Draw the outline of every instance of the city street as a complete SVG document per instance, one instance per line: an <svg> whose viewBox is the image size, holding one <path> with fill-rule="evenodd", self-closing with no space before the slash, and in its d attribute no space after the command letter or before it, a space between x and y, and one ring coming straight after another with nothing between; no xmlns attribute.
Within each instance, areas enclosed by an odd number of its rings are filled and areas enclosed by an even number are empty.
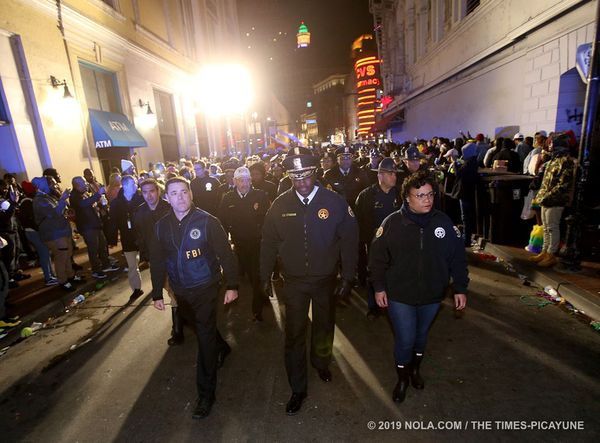
<svg viewBox="0 0 600 443"><path fill-rule="evenodd" d="M590 441L600 430L600 381L598 377L600 334L558 306L537 307L534 288L524 287L518 279L507 275L500 264L470 260L471 283L467 309L461 318L456 317L448 299L433 325L422 370L427 385L423 392L409 388L404 404L394 405L390 395L396 381L392 351L392 333L385 316L373 321L365 319L366 303L356 292L349 307L337 309L332 383L324 384L310 368L308 397L298 415L289 418L283 411L290 394L283 362L283 331L286 307L273 298L263 323L252 323L248 285L242 286L240 298L231 308L219 310L220 330L233 349L218 376L217 401L210 416L200 422L190 418L195 404L195 375L196 341L188 328L184 345L170 348L166 343L170 330L170 312L155 311L147 297L131 306L123 306L130 292L124 277L55 322L54 329L47 329L14 346L0 360L0 423L3 441L269 441L360 441L409 439L413 441L455 440ZM559 426L577 426L580 430L501 430L513 426L548 426L548 421L557 421ZM149 271L142 272L145 291L149 290ZM370 420L375 422L375 431L368 428Z"/></svg>

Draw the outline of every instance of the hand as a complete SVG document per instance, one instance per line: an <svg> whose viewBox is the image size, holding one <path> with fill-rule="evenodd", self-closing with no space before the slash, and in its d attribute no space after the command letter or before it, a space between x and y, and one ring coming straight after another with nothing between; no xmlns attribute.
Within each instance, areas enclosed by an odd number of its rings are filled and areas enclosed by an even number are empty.
<svg viewBox="0 0 600 443"><path fill-rule="evenodd" d="M238 297L238 291L236 290L226 290L224 298L224 303L225 305L231 303L237 299Z"/></svg>
<svg viewBox="0 0 600 443"><path fill-rule="evenodd" d="M343 279L340 285L336 291L336 297L339 301L339 299L344 299L348 298L349 295L352 287L351 283L348 281Z"/></svg>
<svg viewBox="0 0 600 443"><path fill-rule="evenodd" d="M163 299L153 300L153 304L156 309L160 311L164 311L165 309L164 301Z"/></svg>
<svg viewBox="0 0 600 443"><path fill-rule="evenodd" d="M455 305L455 309L458 310L463 310L466 306L467 298L465 294L454 294Z"/></svg>
<svg viewBox="0 0 600 443"><path fill-rule="evenodd" d="M103 186L99 188L98 191L99 194L106 194L106 190L104 186Z"/></svg>
<svg viewBox="0 0 600 443"><path fill-rule="evenodd" d="M262 287L264 294L270 298L274 297L273 296L272 284L271 283L269 280L262 282Z"/></svg>
<svg viewBox="0 0 600 443"><path fill-rule="evenodd" d="M386 291L382 291L380 292L375 292L375 300L377 305L381 308L386 308L388 307L388 303Z"/></svg>
<svg viewBox="0 0 600 443"><path fill-rule="evenodd" d="M69 197L71 190L70 188L66 188L61 195L60 199L62 200L66 200Z"/></svg>

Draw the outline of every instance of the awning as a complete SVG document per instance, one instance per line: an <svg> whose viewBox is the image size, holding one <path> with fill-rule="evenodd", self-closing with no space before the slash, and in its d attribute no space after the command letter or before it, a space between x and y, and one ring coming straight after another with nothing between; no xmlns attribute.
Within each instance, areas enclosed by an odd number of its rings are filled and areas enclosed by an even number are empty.
<svg viewBox="0 0 600 443"><path fill-rule="evenodd" d="M126 116L122 114L90 109L89 111L91 124L96 148L117 147L146 147L147 143Z"/></svg>
<svg viewBox="0 0 600 443"><path fill-rule="evenodd" d="M386 131L389 127L400 124L404 122L404 109L400 109L387 116L382 118L373 125L370 131L373 133Z"/></svg>

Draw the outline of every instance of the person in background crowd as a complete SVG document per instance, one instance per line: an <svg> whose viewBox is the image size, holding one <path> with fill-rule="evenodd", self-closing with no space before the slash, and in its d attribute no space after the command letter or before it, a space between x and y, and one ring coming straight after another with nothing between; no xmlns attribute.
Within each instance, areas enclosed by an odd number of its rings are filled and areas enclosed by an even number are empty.
<svg viewBox="0 0 600 443"><path fill-rule="evenodd" d="M122 176L136 176L137 174L136 169L132 161L126 159L122 159L121 162L121 166Z"/></svg>
<svg viewBox="0 0 600 443"><path fill-rule="evenodd" d="M230 160L222 163L222 167L224 174L220 177L221 185L219 188L219 203L224 194L230 191L234 190L235 186L233 180L233 176L235 171L239 166L239 162L236 160Z"/></svg>
<svg viewBox="0 0 600 443"><path fill-rule="evenodd" d="M136 210L144 201L137 187L137 181L135 176L127 175L122 177L122 188L117 196L110 205L111 232L108 240L110 245L116 245L119 234L121 242L122 249L126 259L128 268L128 277L130 286L133 291L129 300L131 302L137 299L144 293L141 287L141 277L139 269L139 249L136 236L134 222L134 215Z"/></svg>
<svg viewBox="0 0 600 443"><path fill-rule="evenodd" d="M219 189L221 185L218 179L211 177L207 174L205 162L201 161L194 162L194 168L196 176L191 182L190 186L194 197L194 205L199 208L204 210L215 216L217 215L221 195Z"/></svg>
<svg viewBox="0 0 600 443"><path fill-rule="evenodd" d="M14 288L18 287L18 281L24 280L31 277L29 274L24 274L19 270L18 261L19 242L18 235L18 226L16 216L16 212L19 201L19 194L17 190L13 185L9 185L6 181L0 179L0 236L4 239L7 244L0 250L0 254L6 270L9 276L9 287Z"/></svg>
<svg viewBox="0 0 600 443"><path fill-rule="evenodd" d="M65 189L58 200L53 195L53 189L56 189L56 180L51 176L35 177L32 182L37 191L33 201L33 209L35 221L38 226L41 240L45 243L52 254L55 269L58 282L64 290L71 291L75 289L75 283L83 280L75 275L71 262L72 250L71 226L64 213L70 193L70 189Z"/></svg>
<svg viewBox="0 0 600 443"><path fill-rule="evenodd" d="M394 332L394 355L398 380L392 395L393 400L399 403L404 401L409 382L417 389L424 389L424 382L420 372L429 329L437 313L451 278L456 310L463 310L466 305L466 293L469 280L464 246L461 233L444 213L433 208L434 198L433 182L430 175L425 172L420 172L407 177L402 188L403 205L400 210L390 214L377 230L369 254L369 266L377 303L380 308L387 308Z"/></svg>
<svg viewBox="0 0 600 443"><path fill-rule="evenodd" d="M378 167L383 158L383 156L379 150L380 149L373 147L369 152L369 162L359 168L362 174L362 181L364 185L369 186L373 185L378 183Z"/></svg>
<svg viewBox="0 0 600 443"><path fill-rule="evenodd" d="M222 171L218 164L211 164L209 168L209 175L210 177L218 179L222 174Z"/></svg>
<svg viewBox="0 0 600 443"><path fill-rule="evenodd" d="M83 177L74 177L72 180L73 191L72 189L69 200L70 206L75 211L75 221L78 231L82 236L86 244L92 272L92 276L97 279L103 279L107 277L106 272L111 272L119 270L119 267L111 265L109 258L107 242L103 231L103 227L99 212L98 206L99 202L105 193L104 187L100 187L97 191L92 194L88 190L88 184Z"/></svg>
<svg viewBox="0 0 600 443"><path fill-rule="evenodd" d="M189 181L191 181L195 178L195 174L193 170L194 169L190 169L185 166L179 169L178 175L184 178Z"/></svg>
<svg viewBox="0 0 600 443"><path fill-rule="evenodd" d="M19 209L17 216L19 221L25 232L26 238L35 249L37 253L39 264L44 276L46 286L58 285L58 280L54 274L51 263L50 252L46 244L41 240L37 224L35 220L33 209L33 199L36 193L36 189L31 182L23 181L21 186L25 196L20 200Z"/></svg>
<svg viewBox="0 0 600 443"><path fill-rule="evenodd" d="M492 167L495 161L507 161L507 172L520 173L522 169L522 165L519 156L515 151L515 144L513 140L507 138L503 140L503 144L501 149L495 153L492 159Z"/></svg>
<svg viewBox="0 0 600 443"><path fill-rule="evenodd" d="M277 196L277 187L274 183L270 182L265 179L266 173L265 164L259 161L259 162L252 164L249 168L252 180L252 187L257 190L261 190L266 192L270 201L274 201Z"/></svg>
<svg viewBox="0 0 600 443"><path fill-rule="evenodd" d="M359 239L361 248L365 249L367 257L370 244L374 237L376 230L387 216L398 209L401 201L396 185L397 179L397 169L394 162L391 158L385 158L378 164L378 183L370 186L362 191L357 198L356 205L356 214L360 235ZM367 284L368 306L367 317L371 319L377 318L381 311L375 302L373 285L369 280Z"/></svg>
<svg viewBox="0 0 600 443"><path fill-rule="evenodd" d="M121 174L112 172L109 177L109 183L106 195L108 200L109 204L113 202L119 194L121 187Z"/></svg>
<svg viewBox="0 0 600 443"><path fill-rule="evenodd" d="M61 183L61 177L57 170L54 168L47 168L43 171L42 176L52 177L58 185L59 184Z"/></svg>
<svg viewBox="0 0 600 443"><path fill-rule="evenodd" d="M329 369L332 353L335 324L335 299L345 297L349 294L356 269L358 245L358 230L354 215L346 202L335 193L314 184L318 160L307 148L292 148L283 163L293 181L293 188L285 192L274 201L266 215L262 233L260 268L261 279L266 294L271 290L271 275L278 255L281 259L281 272L284 278L283 292L286 306L285 345L285 362L292 395L286 406L286 414L293 415L299 411L307 393L306 333L309 307L312 301L311 362L324 382L331 381L332 375ZM336 294L336 279L340 262L342 282Z"/></svg>
<svg viewBox="0 0 600 443"><path fill-rule="evenodd" d="M272 163L271 170L271 171L273 177L274 183L278 185L283 177L284 177L284 170L281 164L282 163Z"/></svg>
<svg viewBox="0 0 600 443"><path fill-rule="evenodd" d="M402 159L403 165L399 169L397 175L397 187L401 189L403 181L410 175L420 170L426 170L426 165L421 163L421 161L424 157L419 151L416 146L412 145L407 148Z"/></svg>
<svg viewBox="0 0 600 443"><path fill-rule="evenodd" d="M453 188L451 193L451 197L459 200L463 230L464 243L465 247L471 247L472 236L476 228L476 191L479 178L478 169L478 160L477 146L473 143L468 143L462 147L462 156L463 160L462 164L456 163L455 180Z"/></svg>
<svg viewBox="0 0 600 443"><path fill-rule="evenodd" d="M483 164L485 168L491 168L493 164L493 159L496 154L502 149L504 138L500 137L493 141L492 146L488 150L485 155Z"/></svg>
<svg viewBox="0 0 600 443"><path fill-rule="evenodd" d="M141 192L145 202L136 211L134 217L134 226L136 226L137 243L140 251L140 260L145 261L149 261L151 278L154 282L153 274L157 271L152 266L157 260L161 260L160 253L156 248L155 231L155 225L161 218L169 213L171 208L168 202L161 198L161 189L155 178L150 178L140 182ZM171 301L171 311L172 323L171 336L166 343L170 346L177 345L183 343L184 339L183 326L183 320L179 311L177 300L167 280L163 284ZM155 257L151 256L156 253Z"/></svg>
<svg viewBox="0 0 600 443"><path fill-rule="evenodd" d="M151 264L154 307L159 310L165 310L161 291L168 274L169 283L175 294L179 306L189 317L196 330L198 346L196 369L196 378L198 398L192 418L201 419L208 416L215 401L215 393L217 385L217 368L223 365L224 359L232 350L218 331L216 324L216 307L222 273L227 284L223 304L233 303L238 297L239 276L236 262L225 232L217 218L202 210L194 207L189 183L181 177L176 177L166 182L166 194L172 210L155 224L156 253L150 254Z"/></svg>
<svg viewBox="0 0 600 443"><path fill-rule="evenodd" d="M565 133L559 133L550 138L549 149L551 157L545 166L541 185L533 201L541 207L541 214L544 236L542 252L530 258L532 262L537 262L540 267L552 267L558 262L556 255L559 249L560 237L560 222L565 206L570 204L572 187L574 183L575 171L575 163L570 155L569 136Z"/></svg>
<svg viewBox="0 0 600 443"><path fill-rule="evenodd" d="M236 189L224 195L219 208L219 217L226 232L230 233L236 255L242 272L246 273L251 284L253 293L252 306L252 313L255 321L263 321L262 313L263 307L268 301L267 296L262 290L259 273L260 245L263 224L265 215L270 205L269 197L265 191L253 188L250 169L241 166L234 172L234 181Z"/></svg>
<svg viewBox="0 0 600 443"><path fill-rule="evenodd" d="M531 175L536 176L538 172L541 165L540 159L540 155L544 146L546 141L546 137L536 132L535 139L533 145L533 149L529 153L524 160L523 165L523 174L527 174Z"/></svg>
<svg viewBox="0 0 600 443"><path fill-rule="evenodd" d="M327 171L324 175L323 180L327 188L343 196L352 209L361 190L365 187L360 174L358 167L353 164L353 153L350 147L346 147L338 148L335 153L338 160L338 166Z"/></svg>
<svg viewBox="0 0 600 443"><path fill-rule="evenodd" d="M532 137L524 137L522 133L516 133L513 139L516 145L515 152L518 154L521 165L529 153L533 149L532 142Z"/></svg>

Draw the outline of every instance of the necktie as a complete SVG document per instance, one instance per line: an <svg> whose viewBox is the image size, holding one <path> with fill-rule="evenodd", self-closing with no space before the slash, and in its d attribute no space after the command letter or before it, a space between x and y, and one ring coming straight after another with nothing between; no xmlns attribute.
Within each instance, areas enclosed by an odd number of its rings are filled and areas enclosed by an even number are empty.
<svg viewBox="0 0 600 443"><path fill-rule="evenodd" d="M309 200L306 196L304 199L303 197L303 202L305 206L307 206L309 202Z"/></svg>

